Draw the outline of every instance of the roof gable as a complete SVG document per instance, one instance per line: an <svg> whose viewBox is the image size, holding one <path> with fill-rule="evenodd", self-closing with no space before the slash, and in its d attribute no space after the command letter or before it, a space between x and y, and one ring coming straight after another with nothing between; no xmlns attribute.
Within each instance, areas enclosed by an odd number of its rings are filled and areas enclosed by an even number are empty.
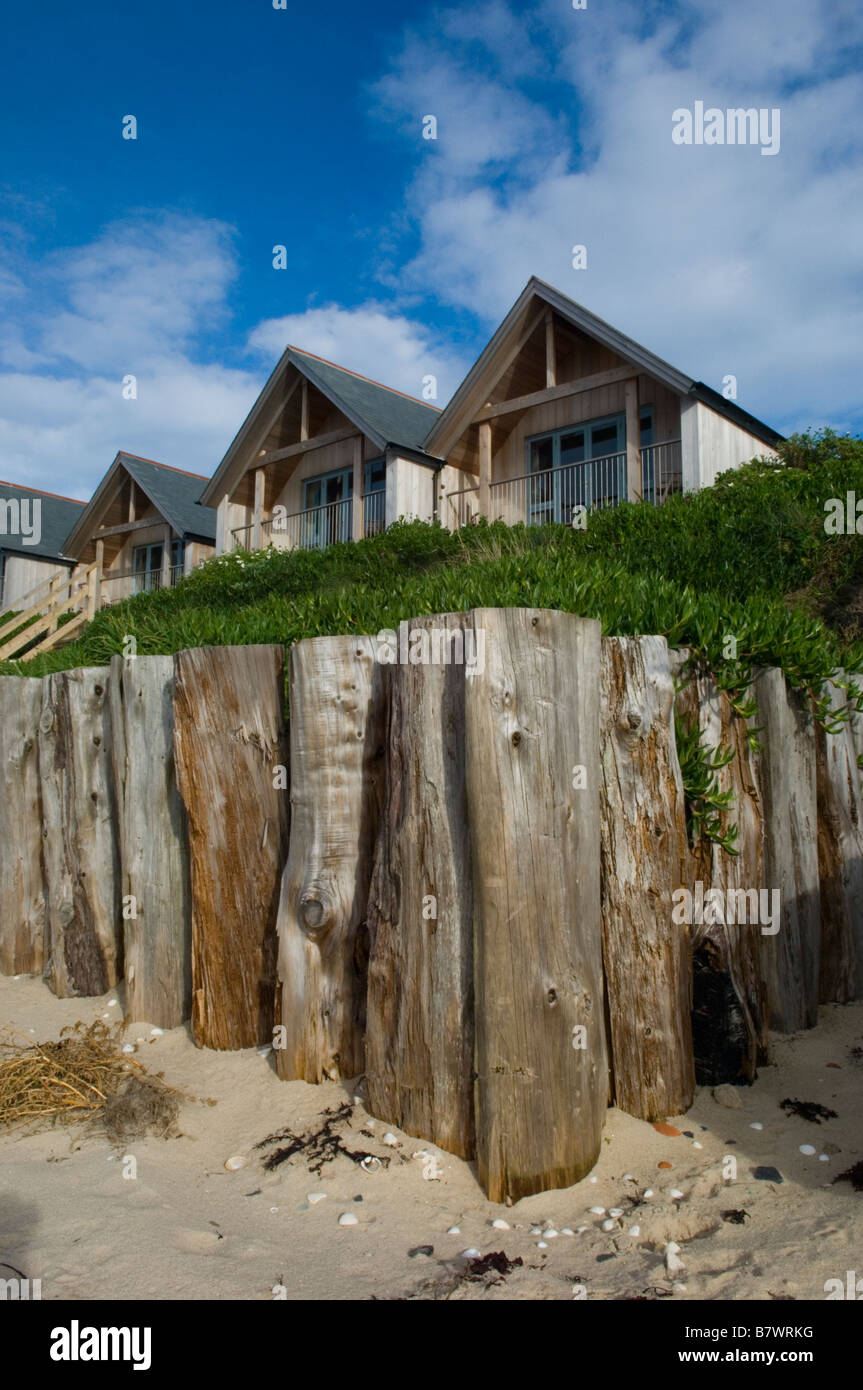
<svg viewBox="0 0 863 1390"><path fill-rule="evenodd" d="M782 436L746 411L680 371L582 306L536 277L532 277L427 435L423 446L430 454L446 457L482 405L508 364L513 346L526 331L530 332L537 309L545 306L641 372L647 374L681 395L693 395L770 446L781 441Z"/></svg>
<svg viewBox="0 0 863 1390"><path fill-rule="evenodd" d="M194 536L215 544L216 518L214 511L198 503L202 482L206 481L202 476L182 471L160 463L120 451L94 491L93 495L65 538L65 549L74 559L94 535L104 508L110 499L117 474L123 470L134 480L167 523L181 536Z"/></svg>

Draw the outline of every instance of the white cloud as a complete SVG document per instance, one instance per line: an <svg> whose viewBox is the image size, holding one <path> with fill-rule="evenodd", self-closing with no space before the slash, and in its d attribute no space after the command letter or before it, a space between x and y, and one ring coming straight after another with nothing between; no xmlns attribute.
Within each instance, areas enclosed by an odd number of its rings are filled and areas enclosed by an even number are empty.
<svg viewBox="0 0 863 1390"><path fill-rule="evenodd" d="M375 91L377 116L419 109L428 92L444 114L452 111L460 129L454 152L441 140L435 158L423 160L405 199L414 212L420 248L401 276L401 289L428 292L494 326L534 272L694 376L717 386L727 371L739 377L741 405L787 428L830 417L841 427L860 415L859 384L863 320L859 268L859 228L863 220L863 158L859 114L863 101L861 73L842 70L842 48L863 38L860 7L789 0L778 10L773 0L696 0L674 9L629 2L574 12L548 0L537 11L503 14L500 3L484 55L481 25L469 26L458 11L436 14L426 33L413 35ZM781 151L771 158L752 147L678 147L671 141L671 113L699 98L709 105L781 108ZM552 31L556 70L544 90L522 76L536 26ZM571 246L588 246L588 271L572 269ZM512 62L498 36L508 31Z"/></svg>
<svg viewBox="0 0 863 1390"><path fill-rule="evenodd" d="M349 309L333 304L262 322L250 335L249 347L275 360L290 344L413 396L422 397L424 377L430 374L436 376L438 395L433 404L444 405L471 363L437 340L421 325L403 315L374 304L365 304Z"/></svg>

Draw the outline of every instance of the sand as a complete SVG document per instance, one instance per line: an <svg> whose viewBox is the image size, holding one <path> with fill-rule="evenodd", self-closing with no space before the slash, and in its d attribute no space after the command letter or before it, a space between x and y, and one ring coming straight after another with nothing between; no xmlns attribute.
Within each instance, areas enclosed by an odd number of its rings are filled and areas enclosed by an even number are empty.
<svg viewBox="0 0 863 1390"><path fill-rule="evenodd" d="M184 1027L152 1036L149 1025L131 1023L125 1031L142 1062L178 1088L216 1103L184 1102L177 1138L146 1138L116 1150L101 1131L80 1127L0 1134L0 1259L42 1283L42 1299L540 1299L672 1298L676 1300L825 1299L825 1282L863 1269L863 1193L831 1179L863 1157L863 1004L822 1008L817 1029L773 1040L773 1061L741 1095L742 1109L724 1108L702 1087L689 1113L668 1121L691 1135L667 1136L613 1108L609 1109L600 1159L591 1177L566 1190L539 1194L506 1209L485 1200L472 1166L377 1120L354 1102L362 1083L280 1083L269 1056L197 1050ZM57 1000L38 978L0 978L0 1020L43 1040L57 1036L64 1025L123 1013L122 989L98 999ZM323 1112L348 1103L354 1108L343 1132L347 1147L391 1160L370 1173L343 1156L311 1175L300 1154L268 1173L255 1146L280 1129L319 1129ZM464 1278L469 1247L523 1261L505 1275ZM788 1096L836 1110L838 1118L817 1124L783 1113L778 1103ZM669 1275L663 1253L669 1240L679 1243L683 1270ZM757 1166L777 1168L783 1182L754 1180ZM612 1207L625 1212L610 1233L600 1227ZM545 1239L530 1228L550 1223L559 1234ZM723 1219L723 1211L746 1211L741 1225ZM246 1166L226 1172L225 1161L236 1155ZM736 1180L727 1178L729 1156L737 1160ZM343 1213L357 1217L357 1224L339 1225ZM798 1152L802 1143L816 1147L813 1157ZM381 1142L389 1130L398 1143Z"/></svg>

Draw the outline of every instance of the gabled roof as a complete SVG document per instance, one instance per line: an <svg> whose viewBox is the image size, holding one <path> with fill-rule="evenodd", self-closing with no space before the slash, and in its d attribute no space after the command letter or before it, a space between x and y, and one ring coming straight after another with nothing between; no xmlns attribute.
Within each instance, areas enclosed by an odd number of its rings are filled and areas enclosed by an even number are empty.
<svg viewBox="0 0 863 1390"><path fill-rule="evenodd" d="M551 286L532 276L521 294L425 438L423 447L429 454L446 457L466 426L483 404L490 386L495 380L495 362L526 321L531 303L537 299L544 301L561 317L647 374L682 395L692 395L772 447L783 439L779 433L710 388L683 373Z"/></svg>
<svg viewBox="0 0 863 1390"><path fill-rule="evenodd" d="M66 537L65 550L72 556L90 540L103 504L109 495L118 471L123 468L135 481L171 527L182 537L196 537L215 544L216 517L214 512L198 502L204 476L177 469L164 464L120 451L97 487L92 497Z"/></svg>
<svg viewBox="0 0 863 1390"><path fill-rule="evenodd" d="M272 373L217 469L201 495L202 505L217 506L224 480L241 449L274 402L287 366L295 368L383 452L389 444L422 452L424 439L440 413L439 409L296 347L288 346Z"/></svg>
<svg viewBox="0 0 863 1390"><path fill-rule="evenodd" d="M71 528L85 508L86 503L41 490L7 482L0 480L0 498L40 499L41 539L37 545L24 545L20 537L0 534L0 550L7 553L18 553L32 558L63 559L63 543Z"/></svg>

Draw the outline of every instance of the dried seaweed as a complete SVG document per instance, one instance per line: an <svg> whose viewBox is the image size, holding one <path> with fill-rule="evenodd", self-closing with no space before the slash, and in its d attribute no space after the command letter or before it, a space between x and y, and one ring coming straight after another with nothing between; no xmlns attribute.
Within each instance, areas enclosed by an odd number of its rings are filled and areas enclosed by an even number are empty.
<svg viewBox="0 0 863 1390"><path fill-rule="evenodd" d="M837 1113L829 1108L813 1102L804 1102L797 1099L786 1098L780 1102L780 1108L788 1114L798 1116L810 1122L820 1124L822 1119L838 1118Z"/></svg>
<svg viewBox="0 0 863 1390"><path fill-rule="evenodd" d="M299 1154L304 1158L309 1172L319 1174L324 1166L340 1156L346 1157L359 1166L369 1155L367 1150L355 1150L347 1146L339 1129L347 1125L353 1115L353 1105L346 1103L337 1108L324 1111L322 1117L323 1123L317 1130L295 1133L288 1127L271 1135L254 1146L257 1151L273 1145L280 1146L262 1160L264 1169L270 1172ZM390 1156L380 1156L379 1161L383 1167L389 1167Z"/></svg>
<svg viewBox="0 0 863 1390"><path fill-rule="evenodd" d="M856 1162L851 1168L833 1178L834 1183L842 1181L849 1181L855 1191L863 1191L863 1160Z"/></svg>

